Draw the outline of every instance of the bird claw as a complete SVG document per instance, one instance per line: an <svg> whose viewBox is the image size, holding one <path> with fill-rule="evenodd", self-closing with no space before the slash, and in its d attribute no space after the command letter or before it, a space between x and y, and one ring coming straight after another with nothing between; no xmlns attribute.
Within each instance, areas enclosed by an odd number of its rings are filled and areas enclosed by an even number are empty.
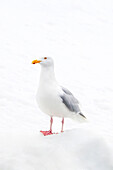
<svg viewBox="0 0 113 170"><path fill-rule="evenodd" d="M40 131L44 136L51 135L53 134L51 130L47 131Z"/></svg>
<svg viewBox="0 0 113 170"><path fill-rule="evenodd" d="M52 131L48 130L50 131L39 131L45 136L54 134L58 134L58 132L56 133L52 133Z"/></svg>

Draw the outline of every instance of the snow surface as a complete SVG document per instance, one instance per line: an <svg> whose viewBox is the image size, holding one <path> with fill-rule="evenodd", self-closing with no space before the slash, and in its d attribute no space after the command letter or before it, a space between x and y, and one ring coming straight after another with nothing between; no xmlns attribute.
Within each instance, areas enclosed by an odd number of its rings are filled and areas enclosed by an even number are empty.
<svg viewBox="0 0 113 170"><path fill-rule="evenodd" d="M48 0L50 1L23 0L17 1L11 0L0 1L0 89L0 170L58 170L62 169L81 170L109 170L113 169L113 82L113 23L113 0L91 0L93 1L85 0ZM70 90L81 103L83 113L88 119L89 123L84 125L80 125L69 119L65 119L65 133L46 137L42 136L38 131L49 129L49 117L40 111L37 106L35 99L40 73L40 66L31 64L32 60L37 59L44 56L52 56L55 62L55 69L56 77L60 84ZM55 132L60 132L61 122L60 118L55 118L53 128Z"/></svg>
<svg viewBox="0 0 113 170"><path fill-rule="evenodd" d="M2 139L0 143L3 147L4 148L0 148L1 158L0 158L2 163L0 165L0 169L3 170L23 170L21 169L28 170L35 170L39 169L44 170L48 169L52 170L56 170L63 169L67 170L71 169L72 170L76 169L80 170L84 169L108 170L106 169L111 170L113 169L113 163L111 157L109 148L106 144L104 140L87 129L83 129L79 128L80 129L75 129L64 132L64 134L54 135L45 137L42 135L38 133L31 133L23 134L25 133L14 134L16 135L10 133L6 135L1 135ZM7 138L9 138L9 140L7 143Z"/></svg>

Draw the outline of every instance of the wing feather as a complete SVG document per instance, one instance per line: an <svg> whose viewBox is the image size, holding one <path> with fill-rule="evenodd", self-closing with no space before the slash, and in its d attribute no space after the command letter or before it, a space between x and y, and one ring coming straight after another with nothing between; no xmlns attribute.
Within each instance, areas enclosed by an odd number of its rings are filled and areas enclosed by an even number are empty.
<svg viewBox="0 0 113 170"><path fill-rule="evenodd" d="M61 87L63 91L63 93L60 97L62 98L62 101L69 110L73 112L77 113L81 112L79 106L79 102L78 101L69 90L63 87Z"/></svg>

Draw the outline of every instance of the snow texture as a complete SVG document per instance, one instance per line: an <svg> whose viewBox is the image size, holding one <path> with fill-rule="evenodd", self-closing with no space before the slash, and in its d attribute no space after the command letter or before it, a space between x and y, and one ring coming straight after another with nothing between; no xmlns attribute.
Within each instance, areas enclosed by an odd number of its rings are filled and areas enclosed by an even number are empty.
<svg viewBox="0 0 113 170"><path fill-rule="evenodd" d="M63 169L67 170L71 169L72 170L77 169L81 170L84 169L108 170L106 169L112 170L113 168L113 163L111 157L109 148L106 144L104 140L100 137L96 135L91 131L84 129L78 128L80 129L75 129L64 132L64 134L53 135L45 137L42 135L38 133L30 133L24 134L22 133L14 136L13 134L2 135L2 139L0 143L3 147L4 148L0 148L0 152L2 156L1 158L0 169L5 170L22 170L20 169L29 170L35 170L39 169L44 170L48 169L53 170ZM8 136L9 140L7 141Z"/></svg>
<svg viewBox="0 0 113 170"><path fill-rule="evenodd" d="M42 0L19 0L21 1L13 0L0 1L0 170L59 170L63 169L68 170L109 170L113 169L113 0L91 0L48 0L50 1ZM64 133L45 137L40 134L39 130L49 130L49 117L40 111L36 104L35 97L38 85L40 73L40 66L31 64L32 60L46 56L54 57L55 65L55 69L56 77L61 86L68 88L81 103L82 112L88 119L88 123L84 125L78 124L69 119L65 119ZM61 119L54 117L53 132L60 132L61 124Z"/></svg>

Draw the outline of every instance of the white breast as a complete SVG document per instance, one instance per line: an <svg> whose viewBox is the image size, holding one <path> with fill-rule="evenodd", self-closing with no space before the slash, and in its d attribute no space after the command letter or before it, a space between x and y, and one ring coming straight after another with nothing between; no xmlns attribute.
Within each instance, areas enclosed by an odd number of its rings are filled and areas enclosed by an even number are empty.
<svg viewBox="0 0 113 170"><path fill-rule="evenodd" d="M37 96L37 102L39 106L40 109L45 113L51 116L64 117L69 117L70 114L68 110L62 102L62 98L61 100L60 96L62 92L60 88L60 86L52 86L50 87L46 85L47 86L43 86L43 89L41 88L38 89Z"/></svg>
<svg viewBox="0 0 113 170"><path fill-rule="evenodd" d="M41 71L39 87L37 92L36 99L39 107L42 111L43 112L51 116L66 117L70 117L70 112L63 103L61 97L59 96L61 96L63 92L61 88L57 83L56 78L55 80L54 69L52 65L51 67L45 68L47 67L42 67Z"/></svg>

